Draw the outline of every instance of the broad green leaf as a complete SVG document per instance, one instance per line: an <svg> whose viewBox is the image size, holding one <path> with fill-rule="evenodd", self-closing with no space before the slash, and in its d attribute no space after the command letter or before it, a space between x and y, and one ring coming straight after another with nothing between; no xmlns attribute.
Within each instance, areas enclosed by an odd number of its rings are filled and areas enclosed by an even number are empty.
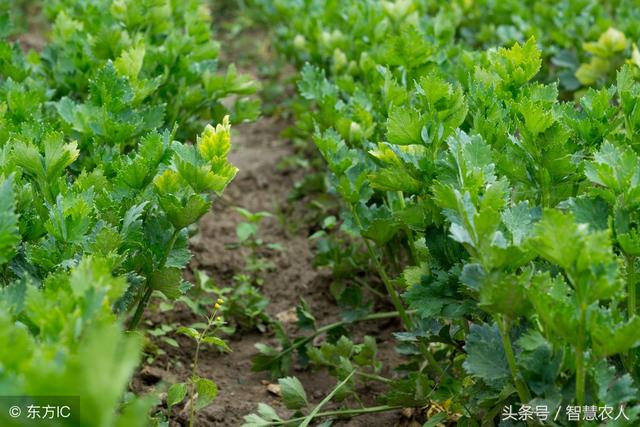
<svg viewBox="0 0 640 427"><path fill-rule="evenodd" d="M430 417L428 421L424 423L422 427L437 427L442 422L446 420L447 418L447 413L445 412L440 412Z"/></svg>
<svg viewBox="0 0 640 427"><path fill-rule="evenodd" d="M197 340L200 339L200 334L195 328L191 327L183 327L185 326L177 328L175 332L180 333L186 335Z"/></svg>
<svg viewBox="0 0 640 427"><path fill-rule="evenodd" d="M258 409L257 414L252 414L244 416L244 422L241 427L266 427L270 426L274 422L278 422L282 420L278 415L274 409L270 406L264 403L258 403Z"/></svg>
<svg viewBox="0 0 640 427"><path fill-rule="evenodd" d="M531 234L534 222L537 218L536 211L530 207L528 201L525 201L505 210L502 214L502 221L511 234L513 244L516 246L520 246Z"/></svg>
<svg viewBox="0 0 640 427"><path fill-rule="evenodd" d="M213 336L207 336L202 339L202 342L209 344L215 345L217 347L226 352L231 352L231 349L225 341L217 337Z"/></svg>
<svg viewBox="0 0 640 427"><path fill-rule="evenodd" d="M4 180L0 185L0 265L9 261L15 253L16 247L20 240L20 236L18 226L18 216L15 211L15 203L13 191L13 177Z"/></svg>
<svg viewBox="0 0 640 427"><path fill-rule="evenodd" d="M44 141L44 163L46 170L45 178L48 180L52 180L58 178L68 166L72 164L78 157L80 153L75 142L64 144L62 135L58 134L49 134Z"/></svg>
<svg viewBox="0 0 640 427"><path fill-rule="evenodd" d="M572 215L549 209L544 212L542 219L536 226L535 238L531 240L531 245L535 251L543 257L569 271L574 271L589 268L597 262L612 263L611 244L608 231L595 231L590 233L586 224L577 224ZM592 261L590 265L587 261Z"/></svg>
<svg viewBox="0 0 640 427"><path fill-rule="evenodd" d="M170 299L175 299L181 296L183 292L181 288L182 280L182 275L180 270L175 268L162 268L164 269L153 272L148 279L148 285L153 289L161 292Z"/></svg>
<svg viewBox="0 0 640 427"><path fill-rule="evenodd" d="M295 410L306 407L308 404L306 393L300 381L295 377L287 377L277 380L281 388L283 401L287 408Z"/></svg>
<svg viewBox="0 0 640 427"><path fill-rule="evenodd" d="M218 388L214 382L208 379L202 378L197 378L195 382L197 392L198 396L195 403L195 409L200 410L208 406L214 402L218 394Z"/></svg>
<svg viewBox="0 0 640 427"><path fill-rule="evenodd" d="M600 310L597 316L592 315L592 321L589 326L589 331L593 341L593 351L601 357L607 357L625 352L640 345L640 317L634 317L627 321L620 319L616 319L611 313L607 313Z"/></svg>
<svg viewBox="0 0 640 427"><path fill-rule="evenodd" d="M603 199L599 198L577 197L579 198L572 198L566 203L573 214L576 222L579 223L588 224L592 230L606 230L609 226L608 222L609 216L609 207Z"/></svg>
<svg viewBox="0 0 640 427"><path fill-rule="evenodd" d="M167 392L167 404L169 408L177 404L181 403L184 399L187 393L188 385L187 383L177 383L172 385L171 385Z"/></svg>
<svg viewBox="0 0 640 427"><path fill-rule="evenodd" d="M423 126L421 114L411 107L397 107L391 111L387 120L387 140L392 144L398 145L421 144L421 131Z"/></svg>
<svg viewBox="0 0 640 427"><path fill-rule="evenodd" d="M256 236L258 231L258 228L256 224L245 222L241 222L236 228L236 235L239 242L245 242L250 238Z"/></svg>
<svg viewBox="0 0 640 427"><path fill-rule="evenodd" d="M638 190L640 182L640 161L635 153L629 149L623 149L606 141L594 155L594 161L585 163L585 174L589 180L595 183L609 188L617 194L623 194L625 193L634 194L631 201L636 203L640 201L640 190Z"/></svg>
<svg viewBox="0 0 640 427"><path fill-rule="evenodd" d="M502 344L501 338L496 325L481 325L473 324L470 328L470 332L466 340L465 349L467 356L463 365L466 371L473 376L481 378L491 384L502 384L510 377L510 373Z"/></svg>
<svg viewBox="0 0 640 427"><path fill-rule="evenodd" d="M298 82L298 87L301 95L305 98L311 100L322 101L326 97L332 97L336 95L336 89L326 78L324 70L306 63L300 74L300 79Z"/></svg>
<svg viewBox="0 0 640 427"><path fill-rule="evenodd" d="M599 401L605 403L610 406L620 405L630 401L636 397L638 391L631 376L627 373L620 376L616 373L616 369L605 360L601 360L595 364L593 371L594 379L597 386L596 390Z"/></svg>

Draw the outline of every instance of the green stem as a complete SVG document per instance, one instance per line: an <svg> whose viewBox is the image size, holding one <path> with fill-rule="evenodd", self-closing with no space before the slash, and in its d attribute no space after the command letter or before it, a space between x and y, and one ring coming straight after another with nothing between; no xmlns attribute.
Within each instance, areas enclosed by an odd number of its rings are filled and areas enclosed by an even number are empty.
<svg viewBox="0 0 640 427"><path fill-rule="evenodd" d="M387 383L390 383L394 381L390 379L376 374L372 374L364 372L358 371L354 371L356 375L360 376L360 377L376 381Z"/></svg>
<svg viewBox="0 0 640 427"><path fill-rule="evenodd" d="M382 405L380 406L351 409L337 410L315 413L314 418L337 416L350 416L391 411L404 408L401 406L396 406ZM268 424L264 426L281 426L296 424L304 421L306 417L299 417L281 421L273 421Z"/></svg>
<svg viewBox="0 0 640 427"><path fill-rule="evenodd" d="M140 300L137 306L133 317L129 325L129 330L133 330L137 329L145 309L148 303L153 292L153 287L152 289L147 283L145 292L143 296ZM167 246L167 249L159 265L158 269L162 269L165 265L179 235L181 230L176 229L173 234Z"/></svg>
<svg viewBox="0 0 640 427"><path fill-rule="evenodd" d="M176 229L173 234L167 246L167 249L165 254L160 264L159 265L159 269L161 269L165 267L166 263L171 252L180 234L181 230L182 229Z"/></svg>
<svg viewBox="0 0 640 427"><path fill-rule="evenodd" d="M313 334L298 341L278 354L277 358L279 358L305 345L321 334L327 332L332 329L352 323L347 321L339 321L324 326L317 329ZM392 312L382 312L369 315L356 320L354 321L361 321L378 320L396 317L400 314L396 311Z"/></svg>
<svg viewBox="0 0 640 427"><path fill-rule="evenodd" d="M425 344L421 342L419 346L421 352L426 358L430 367L434 369L439 377L445 376L445 372L433 355L429 350Z"/></svg>
<svg viewBox="0 0 640 427"><path fill-rule="evenodd" d="M406 329L410 331L413 327L413 323L407 314L398 294L397 291L392 283L373 248L367 238L363 238L364 242L371 257L390 297L394 306L398 313ZM361 221L354 206L352 208L352 212L359 230L363 229Z"/></svg>
<svg viewBox="0 0 640 427"><path fill-rule="evenodd" d="M365 281L357 277L353 277L352 280L361 286L365 288L374 294L382 300L386 299L386 295L379 291L374 288Z"/></svg>
<svg viewBox="0 0 640 427"><path fill-rule="evenodd" d="M367 238L363 238L364 242L371 257L390 297L394 306L399 314L406 330L412 330L414 325L412 320L407 313L399 296L395 287L388 276L385 269ZM422 353L426 358L430 365L437 373L440 376L444 375L444 371L428 348L423 343L419 343L419 347ZM352 212L357 225L360 230L363 229L361 221L354 206L352 206Z"/></svg>
<svg viewBox="0 0 640 427"><path fill-rule="evenodd" d="M541 205L544 208L549 206L550 202L550 198L549 189L548 185L545 183L543 184L542 184Z"/></svg>
<svg viewBox="0 0 640 427"><path fill-rule="evenodd" d="M627 271L626 277L627 283L627 302L628 318L630 319L636 316L637 308L637 281L638 273L635 264L635 257L630 255L625 255ZM625 368L630 371L634 369L636 357L634 350L633 349L624 353L622 360Z"/></svg>
<svg viewBox="0 0 640 427"><path fill-rule="evenodd" d="M498 319L499 329L508 364L517 392L522 404L525 404L531 400L531 397L527 386L520 377L515 358L509 332L510 326L509 321L505 316L500 319Z"/></svg>
<svg viewBox="0 0 640 427"><path fill-rule="evenodd" d="M578 406L583 406L585 399L585 388L586 378L584 354L585 348L586 324L586 308L582 302L580 308L580 315L578 327L578 340L576 348L576 357L575 361L576 365L576 402Z"/></svg>
<svg viewBox="0 0 640 427"><path fill-rule="evenodd" d="M196 349L194 358L194 362L192 368L191 376L190 399L191 404L190 407L190 413L189 426L193 427L193 422L195 414L195 400L194 402L195 386L196 388L195 382L197 375L197 367L199 359L199 354L201 346L202 341L207 335L212 325L214 324L218 311L216 310L207 320L207 325L196 341Z"/></svg>
<svg viewBox="0 0 640 427"><path fill-rule="evenodd" d="M405 232L407 236L410 252L411 260L414 265L418 264L417 250L415 246L413 231L407 226L405 228ZM401 208L405 209L406 205L404 195L402 191L397 192L399 199Z"/></svg>
<svg viewBox="0 0 640 427"><path fill-rule="evenodd" d="M312 411L308 414L300 425L300 427L308 427L312 420L316 417L320 410L324 405L330 401L340 388L344 386L351 378L355 373L357 371L352 371L349 375L336 386Z"/></svg>
<svg viewBox="0 0 640 427"><path fill-rule="evenodd" d="M131 331L137 329L143 314L146 306L153 292L153 288L147 286L146 290L143 296L137 305L136 310L128 328Z"/></svg>
<svg viewBox="0 0 640 427"><path fill-rule="evenodd" d="M636 284L637 272L635 266L635 257L628 255L626 256L627 264L627 268L628 304L628 314L629 320L636 315L637 283Z"/></svg>

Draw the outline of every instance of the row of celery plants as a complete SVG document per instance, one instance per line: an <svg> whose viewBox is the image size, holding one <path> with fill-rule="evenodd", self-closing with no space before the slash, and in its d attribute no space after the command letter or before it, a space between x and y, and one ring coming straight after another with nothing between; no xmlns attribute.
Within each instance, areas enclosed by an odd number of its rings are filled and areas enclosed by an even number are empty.
<svg viewBox="0 0 640 427"><path fill-rule="evenodd" d="M0 396L79 396L81 408L58 425L126 426L149 425L147 414L157 397L131 397L126 392L142 351L142 338L133 331L138 325L153 292L160 292L173 300L191 287L181 274L190 259L188 230L209 210L214 199L221 194L238 170L226 160L231 146L230 123L255 119L260 105L252 96L258 85L231 66L225 69L219 65L220 45L213 40L208 6L201 1L140 0L58 0L44 3L40 26L46 44L41 51L22 52L22 34L15 34L11 14L2 21L0 48L0 327ZM14 425L5 410L0 415L1 424ZM215 391L215 386L198 387L203 390Z"/></svg>
<svg viewBox="0 0 640 427"><path fill-rule="evenodd" d="M374 410L390 410L402 406L430 407L435 401L450 420L464 426L498 422L506 407L543 407L566 414L554 422L568 426L567 406L615 407L618 425L634 425L639 418L637 353L640 342L640 318L637 314L637 266L640 244L638 216L640 181L638 133L640 126L640 62L638 54L637 11L632 1L488 2L281 0L252 3L275 27L272 34L280 51L299 67L297 133L312 140L328 166L328 190L343 200L342 229L362 237L371 263L405 329L396 335L398 346L408 359ZM341 352L342 337L336 344L304 349L299 360L328 367L341 384L340 398L357 397L362 365L378 370L376 362L357 363L363 352L375 354L370 343ZM273 347L263 347L254 367L282 374L292 365ZM259 425L258 417L274 425L287 424L264 409L248 418L248 425ZM303 345L284 341L286 353ZM344 414L368 413L365 409L346 408ZM313 316L300 309L302 325ZM365 308L358 320L371 317Z"/></svg>

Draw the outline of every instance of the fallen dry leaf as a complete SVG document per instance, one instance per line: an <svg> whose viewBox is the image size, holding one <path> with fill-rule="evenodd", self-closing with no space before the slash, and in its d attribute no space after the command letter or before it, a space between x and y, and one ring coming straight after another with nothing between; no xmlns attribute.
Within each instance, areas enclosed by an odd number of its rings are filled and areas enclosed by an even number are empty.
<svg viewBox="0 0 640 427"><path fill-rule="evenodd" d="M281 389L279 384L273 383L269 383L266 388L268 392L276 396L281 397Z"/></svg>
<svg viewBox="0 0 640 427"><path fill-rule="evenodd" d="M296 309L297 308L293 307L292 308L280 312L275 315L276 319L285 324L293 323L297 321L297 314Z"/></svg>

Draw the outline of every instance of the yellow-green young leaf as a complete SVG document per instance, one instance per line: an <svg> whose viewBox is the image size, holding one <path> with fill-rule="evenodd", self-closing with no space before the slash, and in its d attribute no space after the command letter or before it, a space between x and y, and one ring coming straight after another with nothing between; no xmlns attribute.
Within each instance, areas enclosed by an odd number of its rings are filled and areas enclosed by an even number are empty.
<svg viewBox="0 0 640 427"><path fill-rule="evenodd" d="M493 65L500 76L504 81L517 85L521 85L532 79L537 73L541 66L541 53L537 48L535 38L532 37L523 45L516 43L511 49L499 48L496 60Z"/></svg>
<svg viewBox="0 0 640 427"><path fill-rule="evenodd" d="M627 42L626 36L620 31L612 27L610 27L607 31L601 34L597 42L588 42L583 44L583 48L587 51L595 55L606 58L613 56L616 52L620 52L626 48Z"/></svg>
<svg viewBox="0 0 640 427"><path fill-rule="evenodd" d="M423 276L426 276L430 274L430 270L428 262L422 262L416 266L410 266L405 268L402 274L403 280L406 287L409 288L416 284L420 284Z"/></svg>
<svg viewBox="0 0 640 427"><path fill-rule="evenodd" d="M222 124L218 124L215 128L211 125L207 125L202 134L198 138L197 144L198 150L202 157L208 161L211 162L227 155L230 149L230 132L231 126L229 122L229 116L225 116Z"/></svg>
<svg viewBox="0 0 640 427"><path fill-rule="evenodd" d="M32 144L21 142L16 142L13 148L12 159L18 167L22 168L27 174L38 179L44 179L45 174L43 161L38 148Z"/></svg>
<svg viewBox="0 0 640 427"><path fill-rule="evenodd" d="M140 43L136 46L133 46L126 50L122 51L121 55L115 61L114 65L118 73L135 81L138 77L138 75L142 67L145 54L146 51L144 45Z"/></svg>
<svg viewBox="0 0 640 427"><path fill-rule="evenodd" d="M625 233L618 233L616 236L618 242L622 248L625 254L635 256L640 256L640 231L636 229L632 229Z"/></svg>
<svg viewBox="0 0 640 427"><path fill-rule="evenodd" d="M160 195L159 200L160 205L167 215L167 216L176 229L181 229L195 223L201 217L210 209L210 202L202 196L198 194L192 194L185 203L170 193L166 195Z"/></svg>
<svg viewBox="0 0 640 427"><path fill-rule="evenodd" d="M581 226L575 223L572 216L556 210L546 210L543 219L535 227L536 233L534 238L531 242L532 247L539 255L563 268L570 269L574 265L576 258L580 256L581 240L586 231L587 225Z"/></svg>
<svg viewBox="0 0 640 427"><path fill-rule="evenodd" d="M536 136L546 130L554 124L554 118L551 109L545 106L540 103L536 103L528 99L517 105L517 109L523 117L526 130L534 136Z"/></svg>
<svg viewBox="0 0 640 427"><path fill-rule="evenodd" d="M222 192L235 176L239 170L236 167L225 161L224 164L220 164L220 163L212 165L212 172L208 174L207 178L210 191L218 192L218 193Z"/></svg>
<svg viewBox="0 0 640 427"><path fill-rule="evenodd" d="M78 21L73 19L62 10L57 16L54 24L52 30L52 39L55 41L60 42L64 41L76 34L80 34L84 31L84 27L82 23Z"/></svg>
<svg viewBox="0 0 640 427"><path fill-rule="evenodd" d="M271 422L277 422L282 420L271 406L263 403L258 404L257 414L254 413L244 416L245 424L244 422L243 427L258 427L267 426L271 424Z"/></svg>
<svg viewBox="0 0 640 427"><path fill-rule="evenodd" d="M228 163L223 157L221 162L219 158L215 159L209 164L198 165L180 158L176 158L175 164L179 174L191 187L196 193L211 192L222 192L226 186L233 178L237 172L237 168Z"/></svg>
<svg viewBox="0 0 640 427"><path fill-rule="evenodd" d="M640 67L640 51L637 46L636 44L633 44L631 59L628 61L638 67Z"/></svg>
<svg viewBox="0 0 640 427"><path fill-rule="evenodd" d="M77 143L75 141L65 144L63 142L62 135L56 134L47 137L44 143L45 145L45 156L46 178L48 180L52 180L61 175L65 168L72 164L78 157L80 153L77 147Z"/></svg>
<svg viewBox="0 0 640 427"><path fill-rule="evenodd" d="M581 64L575 74L578 81L584 85L590 85L596 83L600 78L605 78L610 70L610 61L601 57L593 56L588 64Z"/></svg>
<svg viewBox="0 0 640 427"><path fill-rule="evenodd" d="M167 169L161 174L155 177L154 181L154 185L158 193L163 194L175 194L181 189L180 176L177 172Z"/></svg>
<svg viewBox="0 0 640 427"><path fill-rule="evenodd" d="M381 167L368 175L372 187L379 190L386 191L404 191L411 194L420 192L423 183L410 174L412 170L402 162L396 153L386 143L379 143L375 150L369 150L369 153L383 163ZM405 146L398 148L417 153L417 150L412 150L414 147L422 150L422 146L413 145L409 147Z"/></svg>
<svg viewBox="0 0 640 427"><path fill-rule="evenodd" d="M384 191L402 191L408 193L408 194L419 193L423 186L422 182L416 179L409 174L406 169L401 166L394 166L381 168L368 175L372 188Z"/></svg>
<svg viewBox="0 0 640 427"><path fill-rule="evenodd" d="M187 383L176 383L171 386L168 390L167 395L167 404L169 408L183 401L186 395L187 391Z"/></svg>

